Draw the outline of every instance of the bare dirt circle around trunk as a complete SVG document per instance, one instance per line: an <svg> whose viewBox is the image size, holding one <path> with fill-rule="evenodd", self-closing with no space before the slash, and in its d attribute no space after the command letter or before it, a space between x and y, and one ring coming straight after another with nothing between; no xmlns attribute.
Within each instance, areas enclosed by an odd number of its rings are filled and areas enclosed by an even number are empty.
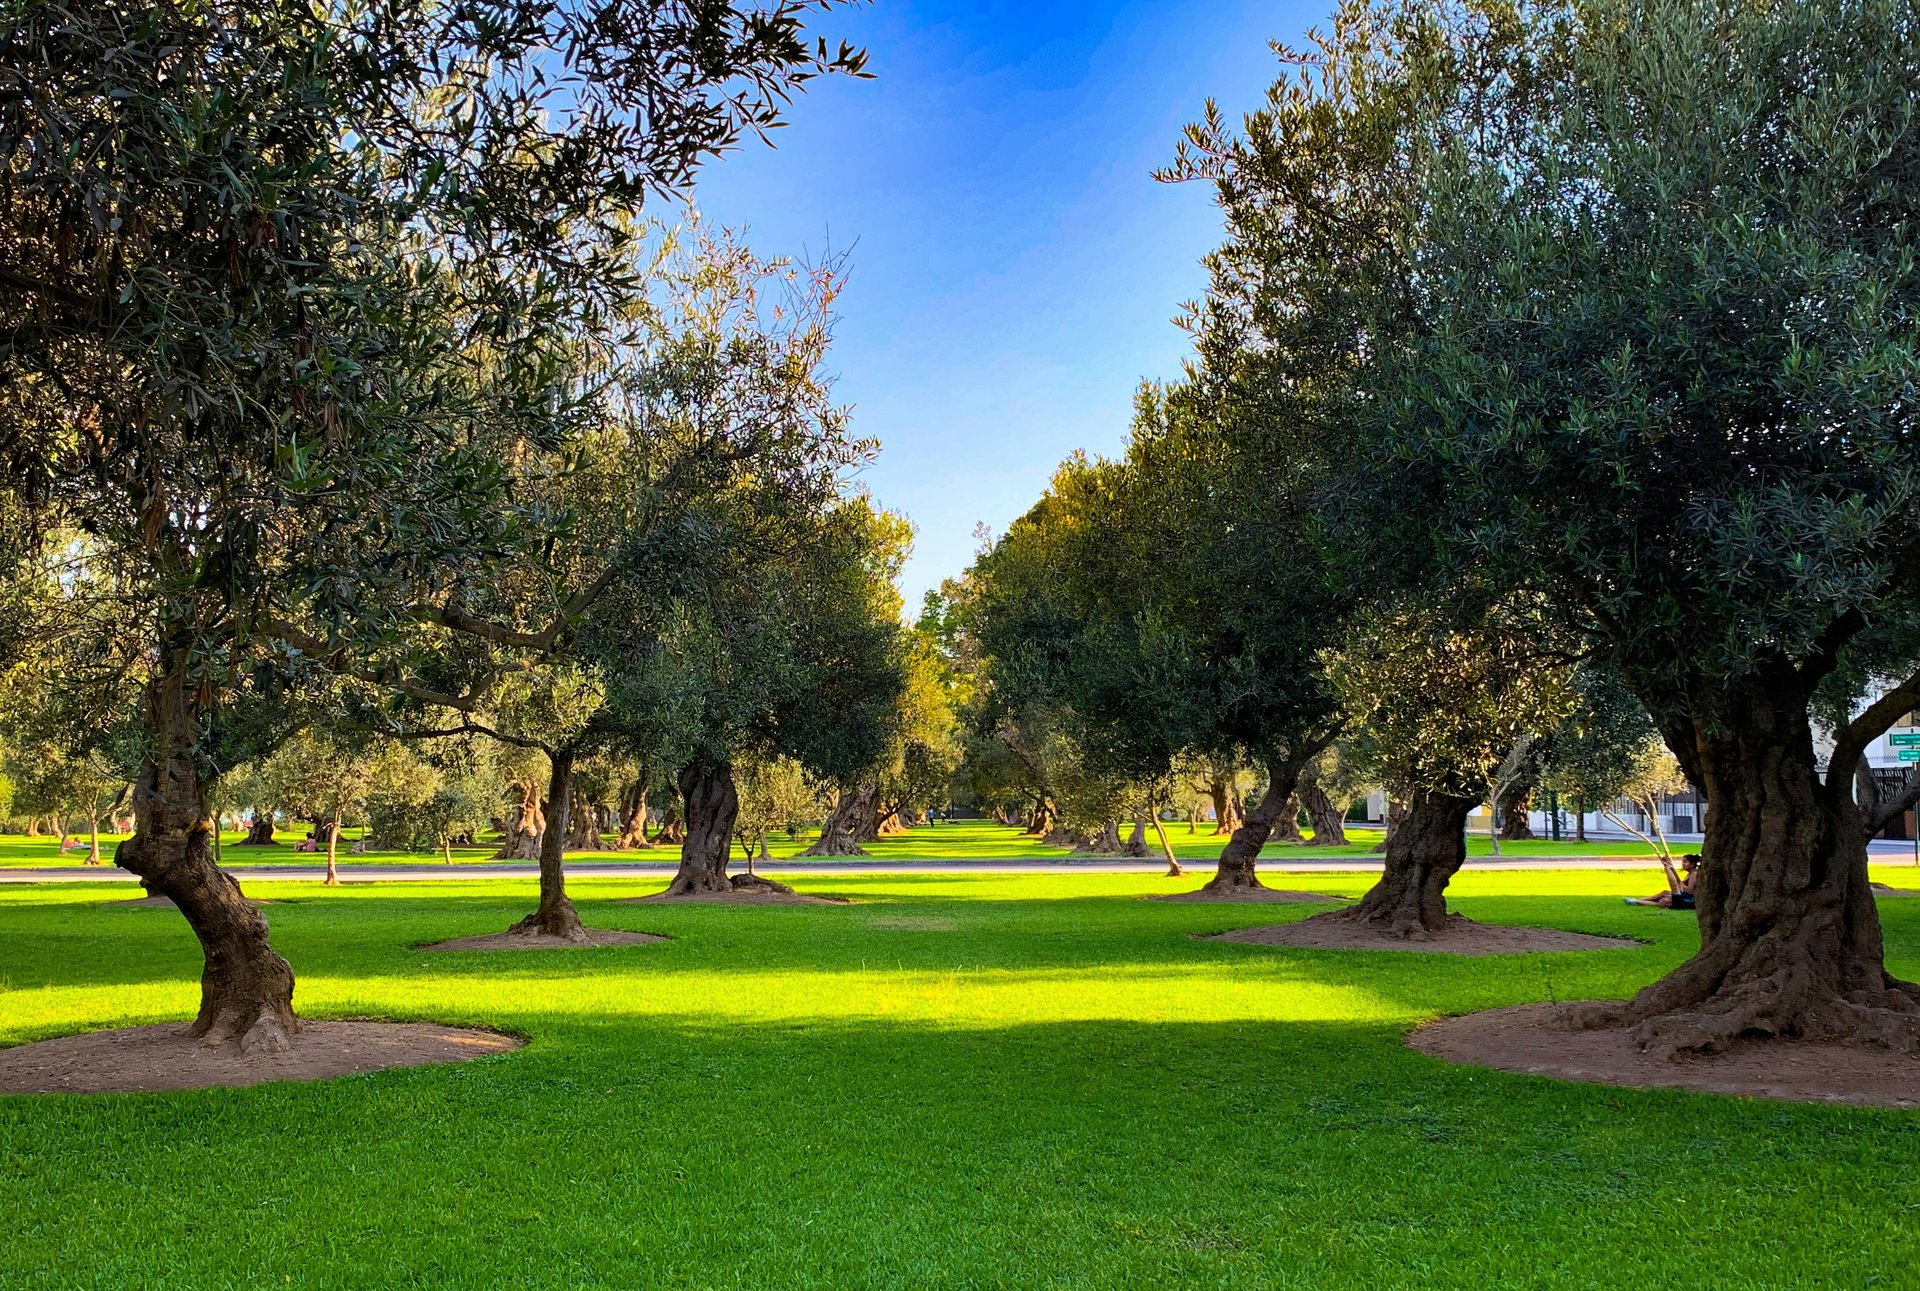
<svg viewBox="0 0 1920 1291"><path fill-rule="evenodd" d="M430 1023L361 1021L305 1021L289 1051L241 1054L235 1045L208 1046L188 1036L186 1025L176 1023L101 1031L34 1042L0 1050L0 1094L166 1092L222 1087L244 1087L279 1081L310 1081L388 1069L465 1061L522 1048L525 1040L491 1031Z"/></svg>
<svg viewBox="0 0 1920 1291"><path fill-rule="evenodd" d="M1646 945L1641 941L1535 927L1484 924L1451 914L1444 930L1423 941L1381 935L1362 923L1313 919L1287 924L1234 930L1211 936L1208 940L1308 949L1359 950L1444 954L1474 957L1525 953L1635 949Z"/></svg>
<svg viewBox="0 0 1920 1291"><path fill-rule="evenodd" d="M1271 888L1263 886L1237 886L1218 889L1201 888L1193 891L1150 895L1142 899L1166 902L1214 904L1282 904L1313 903L1326 904L1350 901L1349 897L1309 891Z"/></svg>
<svg viewBox="0 0 1920 1291"><path fill-rule="evenodd" d="M655 944L671 940L663 934L609 929L581 928L581 936L574 938L527 932L510 931L478 935L415 946L415 951L426 952L472 951L481 952L587 949Z"/></svg>
<svg viewBox="0 0 1920 1291"><path fill-rule="evenodd" d="M1875 882L1870 884L1870 890L1875 898L1909 898L1920 895L1916 890L1895 888L1882 883Z"/></svg>
<svg viewBox="0 0 1920 1291"><path fill-rule="evenodd" d="M1646 1089L1669 1088L1770 1099L1920 1110L1920 1057L1865 1047L1775 1039L1744 1042L1726 1053L1672 1060L1643 1053L1627 1028L1576 1030L1568 1023L1565 1004L1540 1003L1502 1008L1429 1022L1409 1033L1405 1043L1419 1052L1452 1063L1601 1085Z"/></svg>

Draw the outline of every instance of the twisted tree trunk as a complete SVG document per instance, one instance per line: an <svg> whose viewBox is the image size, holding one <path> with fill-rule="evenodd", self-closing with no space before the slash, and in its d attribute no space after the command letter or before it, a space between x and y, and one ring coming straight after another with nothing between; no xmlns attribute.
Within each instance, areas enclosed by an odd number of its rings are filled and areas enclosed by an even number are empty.
<svg viewBox="0 0 1920 1291"><path fill-rule="evenodd" d="M1530 825L1531 786L1521 786L1509 790L1498 804L1502 819L1499 837L1506 841L1530 840L1536 837Z"/></svg>
<svg viewBox="0 0 1920 1291"><path fill-rule="evenodd" d="M156 671L146 690L145 721L149 744L134 797L135 833L116 847L115 863L138 877L146 891L169 898L191 925L205 953L199 1013L188 1033L210 1044L234 1042L242 1052L284 1050L291 1045L300 1028L292 1007L294 976L287 962L271 949L265 918L243 899L237 883L214 863L204 793L194 755L205 717L198 681L189 675L189 646L162 641Z"/></svg>
<svg viewBox="0 0 1920 1291"><path fill-rule="evenodd" d="M1292 800L1301 765L1297 760L1270 765L1268 788L1259 805L1245 815L1221 853L1215 875L1202 889L1202 893L1261 888L1256 872L1259 853L1269 839L1276 822Z"/></svg>
<svg viewBox="0 0 1920 1291"><path fill-rule="evenodd" d="M1445 929L1448 917L1444 890L1466 860L1465 821L1479 804L1478 795L1452 795L1418 788L1412 794L1403 818L1389 834L1383 876L1356 906L1313 917L1322 922L1363 923L1381 937L1408 940L1428 940Z"/></svg>
<svg viewBox="0 0 1920 1291"><path fill-rule="evenodd" d="M819 839L801 855L805 856L839 857L868 855L858 841L863 826L873 815L877 789L862 788L840 793L833 809L823 823Z"/></svg>
<svg viewBox="0 0 1920 1291"><path fill-rule="evenodd" d="M1818 771L1805 691L1792 677L1766 677L1725 702L1712 725L1675 717L1662 730L1710 803L1695 889L1702 944L1696 956L1627 1002L1575 1006L1575 1019L1586 1026L1627 1025L1644 1048L1663 1055L1718 1052L1744 1038L1775 1036L1871 1045L1909 1053L1920 1051L1920 988L1887 973L1877 909L1868 884L1865 822L1852 800L1851 776L1838 773L1823 781Z"/></svg>
<svg viewBox="0 0 1920 1291"><path fill-rule="evenodd" d="M509 927L509 933L532 936L548 936L570 941L585 940L583 926L565 890L564 852L572 804L572 775L576 753L572 747L551 751L548 791L549 810L539 839L540 893L537 910Z"/></svg>
<svg viewBox="0 0 1920 1291"><path fill-rule="evenodd" d="M684 801L686 831L679 868L664 896L710 895L732 891L726 869L738 814L738 799L729 762L703 755L695 758L680 770L677 781Z"/></svg>
<svg viewBox="0 0 1920 1291"><path fill-rule="evenodd" d="M247 835L237 846L275 846L273 812L269 810L264 812L256 811L255 817Z"/></svg>
<svg viewBox="0 0 1920 1291"><path fill-rule="evenodd" d="M536 860L543 855L542 841L547 825L537 783L531 780L519 782L523 800L513 808L505 830L501 846L492 859L507 860Z"/></svg>
<svg viewBox="0 0 1920 1291"><path fill-rule="evenodd" d="M1243 818L1240 797L1228 780L1216 779L1210 782L1208 792L1214 809L1215 826L1212 832L1217 835L1234 833L1239 827Z"/></svg>
<svg viewBox="0 0 1920 1291"><path fill-rule="evenodd" d="M655 843L646 837L645 826L647 811L646 803L650 777L644 774L623 788L620 806L620 825L614 846L615 850L655 847Z"/></svg>
<svg viewBox="0 0 1920 1291"><path fill-rule="evenodd" d="M577 792L572 795L569 809L566 848L575 851L603 851L608 849L600 830L598 805ZM549 819L549 830L555 827Z"/></svg>
<svg viewBox="0 0 1920 1291"><path fill-rule="evenodd" d="M1129 857L1143 857L1147 856L1146 833L1146 818L1143 814L1135 816L1132 829L1124 847L1124 854Z"/></svg>
<svg viewBox="0 0 1920 1291"><path fill-rule="evenodd" d="M1288 844L1299 845L1306 843L1299 826L1299 818L1301 810L1301 802L1297 793L1287 795L1281 812L1275 823L1271 841Z"/></svg>
<svg viewBox="0 0 1920 1291"><path fill-rule="evenodd" d="M1347 846L1349 841L1344 829L1344 814L1318 783L1306 785L1302 794L1313 832L1312 842L1317 846Z"/></svg>

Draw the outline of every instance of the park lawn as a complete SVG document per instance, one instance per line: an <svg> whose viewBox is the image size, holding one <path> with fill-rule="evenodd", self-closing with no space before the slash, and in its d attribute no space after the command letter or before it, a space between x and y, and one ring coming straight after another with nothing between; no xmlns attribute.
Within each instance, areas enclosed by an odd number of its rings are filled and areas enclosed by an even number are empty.
<svg viewBox="0 0 1920 1291"><path fill-rule="evenodd" d="M1045 846L1016 828L983 821L963 821L921 826L865 846L875 860L984 860L1064 858L1073 854L1070 849ZM1512 857L1595 857L1652 858L1651 849L1636 841L1534 841L1502 843L1501 854ZM240 832L223 833L223 860L230 865L317 864L325 856L293 851L302 831L281 830L284 845L264 848L237 847ZM56 839L0 835L0 867L82 865L84 852L58 853ZM1338 847L1270 843L1261 854L1268 860L1369 857L1382 834L1376 829L1349 827L1350 845ZM1168 840L1182 861L1202 861L1217 857L1226 839L1206 831L1188 833L1184 821L1167 825ZM375 849L356 856L349 849L360 830L346 830L337 857L339 864L443 863L440 853ZM663 863L678 861L677 845L642 850L569 852L573 860ZM818 837L811 829L792 841L781 834L770 839L770 850L781 859L799 854ZM492 859L497 843L453 850L455 864L480 864ZM1469 855L1491 856L1491 842L1482 834L1468 839ZM102 835L102 851L110 863L115 836ZM1149 860L1158 856L1157 841L1149 836Z"/></svg>
<svg viewBox="0 0 1920 1291"><path fill-rule="evenodd" d="M1404 1049L1401 1034L1424 1018L1514 1002L1625 995L1682 960L1697 943L1692 919L1619 902L1648 885L1643 871L1467 872L1454 885L1463 914L1645 939L1643 949L1470 960L1431 955L1289 950L1192 940L1191 935L1302 917L1314 907L1231 907L1143 902L1137 896L1193 884L1142 875L806 876L801 888L856 898L849 907L634 906L610 901L660 886L633 879L572 885L588 923L672 934L667 944L604 950L425 956L411 944L502 928L534 899L525 879L347 887L259 883L278 945L301 973L298 1003L307 1016L425 1019L500 1027L530 1038L526 1050L463 1065L231 1091L103 1097L0 1096L0 1285L91 1286L1229 1287L1902 1285L1920 1265L1920 1114L1611 1089L1447 1066ZM0 888L0 1045L80 1030L187 1017L196 1001L197 948L173 912L105 907L119 892L69 885ZM1920 900L1883 902L1892 967L1920 976ZM1355 874L1289 878L1297 886L1355 895L1367 880Z"/></svg>

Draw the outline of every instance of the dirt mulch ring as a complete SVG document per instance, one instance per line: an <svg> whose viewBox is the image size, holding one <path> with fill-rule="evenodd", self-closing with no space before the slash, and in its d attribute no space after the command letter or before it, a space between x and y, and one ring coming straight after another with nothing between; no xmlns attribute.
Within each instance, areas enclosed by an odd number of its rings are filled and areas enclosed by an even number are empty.
<svg viewBox="0 0 1920 1291"><path fill-rule="evenodd" d="M0 1050L0 1093L131 1093L249 1086L278 1081L309 1081L387 1069L464 1061L523 1047L524 1040L490 1031L428 1023L357 1021L306 1021L289 1052L242 1054L232 1044L210 1047L186 1036L187 1028L177 1023L96 1032L35 1042Z"/></svg>
<svg viewBox="0 0 1920 1291"><path fill-rule="evenodd" d="M1330 894L1256 886L1211 890L1204 888L1186 892L1151 895L1143 899L1158 901L1190 903L1319 903L1323 904L1348 901L1354 898Z"/></svg>
<svg viewBox="0 0 1920 1291"><path fill-rule="evenodd" d="M1349 921L1313 918L1290 924L1233 930L1207 939L1284 947L1341 950L1365 950L1446 954L1474 957L1537 952L1582 951L1640 948L1646 942L1534 927L1483 924L1452 914L1444 931L1425 941L1383 937L1365 925Z"/></svg>
<svg viewBox="0 0 1920 1291"><path fill-rule="evenodd" d="M1920 896L1920 892L1906 889L1897 889L1881 883L1876 882L1870 884L1871 893L1877 898L1907 898Z"/></svg>
<svg viewBox="0 0 1920 1291"><path fill-rule="evenodd" d="M544 934L507 932L479 935L416 946L415 950L423 952L562 950L653 944L670 940L666 935L610 929L585 928L581 939L568 939Z"/></svg>
<svg viewBox="0 0 1920 1291"><path fill-rule="evenodd" d="M1432 1022L1411 1031L1405 1041L1415 1050L1448 1062L1596 1084L1646 1089L1669 1088L1771 1099L1911 1109L1920 1108L1920 1058L1860 1047L1781 1040L1750 1041L1727 1053L1668 1061L1641 1052L1627 1029L1572 1030L1565 1021L1565 1004L1542 1003L1501 1008Z"/></svg>
<svg viewBox="0 0 1920 1291"><path fill-rule="evenodd" d="M104 908L145 909L176 909L175 903L169 897L155 895L140 898L103 902ZM244 898L249 905L256 907L285 903L278 899Z"/></svg>

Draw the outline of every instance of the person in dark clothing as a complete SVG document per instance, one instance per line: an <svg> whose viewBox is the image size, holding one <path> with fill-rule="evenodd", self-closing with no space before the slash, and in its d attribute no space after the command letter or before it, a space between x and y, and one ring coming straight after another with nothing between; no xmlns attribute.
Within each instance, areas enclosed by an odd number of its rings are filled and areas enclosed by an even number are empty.
<svg viewBox="0 0 1920 1291"><path fill-rule="evenodd" d="M1678 859L1683 873L1677 873L1674 864L1663 856L1661 860L1668 883L1668 890L1646 898L1626 898L1627 904L1673 909L1696 909L1695 888L1697 858L1695 854L1683 854Z"/></svg>

